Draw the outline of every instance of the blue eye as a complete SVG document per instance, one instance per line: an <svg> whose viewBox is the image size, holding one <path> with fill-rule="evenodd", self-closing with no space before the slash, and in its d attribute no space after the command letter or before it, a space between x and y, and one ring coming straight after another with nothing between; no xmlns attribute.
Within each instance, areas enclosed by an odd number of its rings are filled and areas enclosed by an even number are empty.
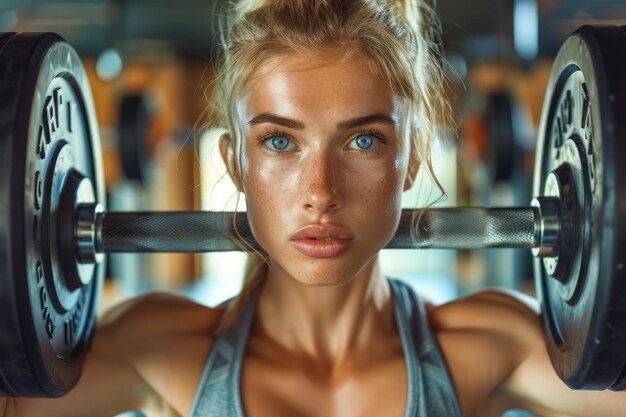
<svg viewBox="0 0 626 417"><path fill-rule="evenodd" d="M353 142L357 148L362 150L366 150L372 147L374 143L375 138L372 135L368 134L362 134L358 136L353 140Z"/></svg>
<svg viewBox="0 0 626 417"><path fill-rule="evenodd" d="M283 135L275 135L267 140L265 143L271 149L277 151L283 151L292 149L294 146L290 139Z"/></svg>

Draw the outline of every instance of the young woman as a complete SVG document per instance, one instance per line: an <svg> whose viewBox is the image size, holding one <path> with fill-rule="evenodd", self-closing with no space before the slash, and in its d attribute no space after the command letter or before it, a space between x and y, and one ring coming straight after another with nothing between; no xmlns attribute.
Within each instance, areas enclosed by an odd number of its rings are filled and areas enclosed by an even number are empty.
<svg viewBox="0 0 626 417"><path fill-rule="evenodd" d="M211 124L228 128L219 145L232 178L246 197L249 223L264 252L255 256L242 294L222 308L210 309L171 295L151 295L132 300L109 311L100 322L79 383L64 399L3 399L0 409L7 416L112 416L125 410L142 409L147 415L216 416L360 416L498 416L509 408L522 408L543 416L615 416L623 414L626 398L622 392L572 392L557 378L548 358L535 303L516 294L484 292L438 307L426 308L418 296L404 284L387 278L379 266L378 253L391 238L399 221L401 193L411 186L419 168L432 172L429 154L436 126L446 119L436 36L437 23L427 5L417 1L357 0L259 0L241 2L228 33L213 106L209 110Z"/></svg>

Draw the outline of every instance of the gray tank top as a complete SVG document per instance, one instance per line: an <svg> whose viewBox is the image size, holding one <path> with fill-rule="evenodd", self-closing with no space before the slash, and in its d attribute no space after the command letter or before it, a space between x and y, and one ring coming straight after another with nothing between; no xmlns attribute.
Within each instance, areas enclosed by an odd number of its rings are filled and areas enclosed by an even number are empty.
<svg viewBox="0 0 626 417"><path fill-rule="evenodd" d="M394 314L402 342L408 374L408 401L405 417L421 417L432 416L461 417L460 409L454 386L439 347L430 329L423 303L412 289L406 284L398 280L389 279L394 302ZM242 401L240 381L242 365L247 338L252 322L259 293L258 287L251 295L238 325L223 332L216 340L209 355L191 411L191 417L245 417Z"/></svg>

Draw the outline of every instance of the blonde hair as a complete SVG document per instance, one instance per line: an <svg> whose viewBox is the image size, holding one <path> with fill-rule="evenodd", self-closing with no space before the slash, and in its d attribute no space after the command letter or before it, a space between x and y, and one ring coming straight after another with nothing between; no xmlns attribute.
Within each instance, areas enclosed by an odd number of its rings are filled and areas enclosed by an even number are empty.
<svg viewBox="0 0 626 417"><path fill-rule="evenodd" d="M236 4L223 31L221 63L213 87L211 104L207 110L208 125L212 127L225 127L229 133L221 140L227 140L229 148L229 173L240 190L242 184L236 145L240 140L235 108L237 100L259 68L277 56L293 53L322 56L331 51L340 51L346 60L358 54L366 59L372 71L386 82L394 93L405 99L413 109L409 129L412 145L410 163L425 167L439 189L443 191L433 172L431 150L437 127L446 125L449 118L449 110L444 92L445 83L442 70L442 51L439 37L440 27L432 7L423 0L243 0ZM251 253L241 294L229 302L220 331L237 320L251 291L262 282L267 272L267 260L264 254L247 249ZM416 209L415 220L420 216Z"/></svg>

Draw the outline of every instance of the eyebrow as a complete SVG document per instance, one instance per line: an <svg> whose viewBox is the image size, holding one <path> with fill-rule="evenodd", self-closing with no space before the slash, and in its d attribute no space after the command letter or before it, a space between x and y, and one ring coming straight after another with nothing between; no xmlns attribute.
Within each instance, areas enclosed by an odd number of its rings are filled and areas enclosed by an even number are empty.
<svg viewBox="0 0 626 417"><path fill-rule="evenodd" d="M381 123L396 126L398 121L384 113L375 113L373 114L355 118L340 122L336 125L338 129L348 129L374 123ZM269 112L264 112L254 117L246 123L250 126L263 123L270 123L280 125L289 128L299 130L303 130L306 126L300 121L277 115L277 114Z"/></svg>
<svg viewBox="0 0 626 417"><path fill-rule="evenodd" d="M383 113L376 113L369 115L360 117L344 121L337 124L338 129L348 129L365 125L375 123L380 123L395 126L399 123L391 117Z"/></svg>
<svg viewBox="0 0 626 417"><path fill-rule="evenodd" d="M247 124L251 126L254 125L264 123L270 123L280 125L289 128L299 130L303 130L305 127L304 123L293 119L288 118L269 112L265 112L256 116L249 120Z"/></svg>

